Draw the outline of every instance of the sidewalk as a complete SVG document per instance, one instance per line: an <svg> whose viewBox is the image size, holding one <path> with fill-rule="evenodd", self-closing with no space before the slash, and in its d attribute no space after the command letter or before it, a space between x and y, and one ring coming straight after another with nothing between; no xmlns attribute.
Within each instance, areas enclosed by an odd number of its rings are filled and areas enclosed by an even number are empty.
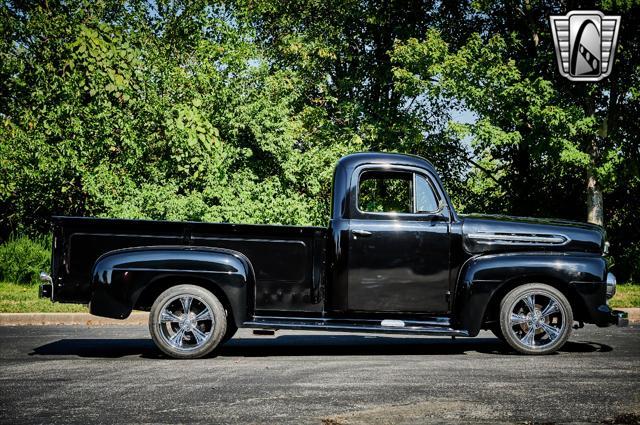
<svg viewBox="0 0 640 425"><path fill-rule="evenodd" d="M115 325L126 326L139 326L148 324L148 312L134 312L125 320L110 319L91 315L87 313L0 313L0 326L41 325L75 325L98 326L111 326ZM630 324L640 324L640 308L624 308L618 310L628 311Z"/></svg>

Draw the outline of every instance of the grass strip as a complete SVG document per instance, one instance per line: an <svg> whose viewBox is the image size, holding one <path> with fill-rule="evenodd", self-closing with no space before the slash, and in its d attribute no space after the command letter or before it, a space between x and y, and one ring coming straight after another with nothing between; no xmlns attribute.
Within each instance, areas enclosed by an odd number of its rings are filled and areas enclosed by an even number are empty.
<svg viewBox="0 0 640 425"><path fill-rule="evenodd" d="M47 299L38 298L38 285L27 285L4 282L0 282L0 313L18 313L41 312L88 312L87 306L76 304L68 304L54 303Z"/></svg>
<svg viewBox="0 0 640 425"><path fill-rule="evenodd" d="M85 305L53 303L47 299L42 299L38 298L38 285L25 285L6 282L0 282L0 313L17 313L40 312L88 312L88 308ZM625 284L618 285L616 294L609 304L612 308L623 308L640 307L640 284Z"/></svg>

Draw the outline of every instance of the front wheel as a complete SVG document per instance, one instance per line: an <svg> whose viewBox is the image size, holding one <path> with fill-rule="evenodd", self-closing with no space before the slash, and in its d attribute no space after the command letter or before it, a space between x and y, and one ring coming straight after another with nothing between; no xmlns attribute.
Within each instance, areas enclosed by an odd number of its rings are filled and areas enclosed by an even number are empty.
<svg viewBox="0 0 640 425"><path fill-rule="evenodd" d="M493 334L500 340L503 342L505 342L505 338L502 332L501 328L500 323L495 323L497 324L493 324L490 329Z"/></svg>
<svg viewBox="0 0 640 425"><path fill-rule="evenodd" d="M189 359L204 357L217 347L227 331L227 324L225 311L221 303L212 293L201 287L192 285L177 285L166 290L156 299L150 311L149 320L150 333L155 344L162 352L174 358Z"/></svg>
<svg viewBox="0 0 640 425"><path fill-rule="evenodd" d="M560 291L548 285L537 283L532 283L515 288L504 297L500 305L500 329L505 341L514 349L521 353L528 354L548 354L556 351L563 346L569 337L573 323L573 316L570 303Z"/></svg>

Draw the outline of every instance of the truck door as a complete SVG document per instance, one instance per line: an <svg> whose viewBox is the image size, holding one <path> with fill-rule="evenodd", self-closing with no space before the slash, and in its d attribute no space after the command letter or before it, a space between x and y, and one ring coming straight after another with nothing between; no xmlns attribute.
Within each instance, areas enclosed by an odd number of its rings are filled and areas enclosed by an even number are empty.
<svg viewBox="0 0 640 425"><path fill-rule="evenodd" d="M354 171L352 185L351 219L349 226L348 270L348 309L352 311L373 312L444 313L448 311L447 293L449 289L449 215L443 195L435 179L426 171L409 167L390 170L381 167L369 166Z"/></svg>

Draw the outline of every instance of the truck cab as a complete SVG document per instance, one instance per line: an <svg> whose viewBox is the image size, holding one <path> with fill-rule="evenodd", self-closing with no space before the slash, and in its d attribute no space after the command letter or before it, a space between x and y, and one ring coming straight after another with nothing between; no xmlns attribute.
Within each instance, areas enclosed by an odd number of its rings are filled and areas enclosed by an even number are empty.
<svg viewBox="0 0 640 425"><path fill-rule="evenodd" d="M607 266L605 232L600 226L561 220L457 214L433 165L418 156L387 153L357 153L342 158L335 167L329 227L257 225L59 217L53 217L52 275L43 274L42 296L60 302L88 303L92 314L123 319L134 309L149 311L150 334L160 350L175 358L193 358L207 355L242 327L267 330L290 329L425 335L472 336L487 328L521 354L545 354L558 350L566 342L575 323L591 323L601 326L628 324L625 313L611 310L606 301L615 294L616 281Z"/></svg>
<svg viewBox="0 0 640 425"><path fill-rule="evenodd" d="M422 314L448 314L450 310L451 276L451 229L456 217L447 195L432 165L421 158L403 155L362 153L350 155L340 160L335 171L329 231L331 236L330 254L333 261L330 294L331 309L335 311Z"/></svg>

